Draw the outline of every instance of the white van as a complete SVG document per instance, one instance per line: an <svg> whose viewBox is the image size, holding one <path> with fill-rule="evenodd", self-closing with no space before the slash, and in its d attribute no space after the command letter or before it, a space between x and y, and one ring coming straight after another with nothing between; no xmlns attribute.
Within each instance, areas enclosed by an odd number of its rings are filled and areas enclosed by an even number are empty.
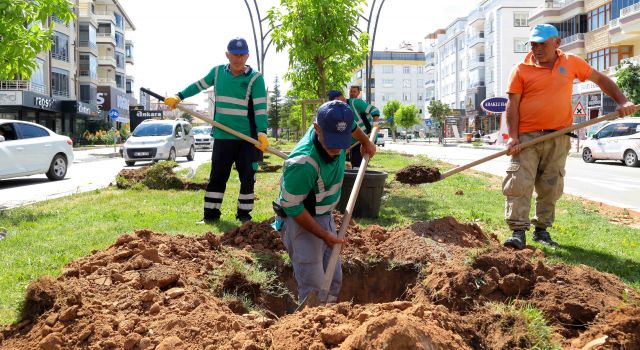
<svg viewBox="0 0 640 350"><path fill-rule="evenodd" d="M123 156L127 165L132 166L138 161L174 160L178 157L185 157L190 161L194 160L195 156L195 141L191 124L185 120L180 119L176 120L163 120L147 119L137 126L123 146Z"/></svg>
<svg viewBox="0 0 640 350"><path fill-rule="evenodd" d="M583 147L582 158L586 163L592 163L598 160L621 160L626 166L635 167L640 165L639 157L640 153L640 118L624 118L609 122L598 130L595 134L586 140Z"/></svg>

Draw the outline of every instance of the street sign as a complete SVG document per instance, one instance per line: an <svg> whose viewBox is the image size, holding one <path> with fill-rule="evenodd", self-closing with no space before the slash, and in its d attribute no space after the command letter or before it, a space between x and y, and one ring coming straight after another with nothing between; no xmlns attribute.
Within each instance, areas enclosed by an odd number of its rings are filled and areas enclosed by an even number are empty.
<svg viewBox="0 0 640 350"><path fill-rule="evenodd" d="M445 125L457 125L459 120L459 118L455 117L446 117L445 120Z"/></svg>
<svg viewBox="0 0 640 350"><path fill-rule="evenodd" d="M508 99L504 97L494 97L485 99L481 103L481 108L485 111L491 113L502 113L506 111L506 106Z"/></svg>
<svg viewBox="0 0 640 350"><path fill-rule="evenodd" d="M432 124L432 119L425 119L425 126L431 126Z"/></svg>
<svg viewBox="0 0 640 350"><path fill-rule="evenodd" d="M578 102L574 110L573 116L585 116L587 115L585 110L581 102L579 100Z"/></svg>
<svg viewBox="0 0 640 350"><path fill-rule="evenodd" d="M111 108L109 112L109 116L111 119L115 119L119 118L119 111L115 108Z"/></svg>

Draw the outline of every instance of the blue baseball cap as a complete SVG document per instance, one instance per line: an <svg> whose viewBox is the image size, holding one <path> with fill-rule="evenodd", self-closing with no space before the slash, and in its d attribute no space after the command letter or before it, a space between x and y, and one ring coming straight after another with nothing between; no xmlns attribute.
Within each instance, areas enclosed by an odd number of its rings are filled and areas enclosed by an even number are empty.
<svg viewBox="0 0 640 350"><path fill-rule="evenodd" d="M327 102L320 106L317 113L316 121L322 130L323 138L323 142L327 148L348 149L351 144L351 136L354 119L353 114L351 110L346 103L337 100Z"/></svg>
<svg viewBox="0 0 640 350"><path fill-rule="evenodd" d="M531 30L529 38L529 42L541 43L544 42L550 38L555 37L560 37L556 27L550 24L538 24Z"/></svg>
<svg viewBox="0 0 640 350"><path fill-rule="evenodd" d="M329 90L327 93L327 94L329 101L335 100L338 97L343 95L342 92L341 92L337 90Z"/></svg>
<svg viewBox="0 0 640 350"><path fill-rule="evenodd" d="M240 55L243 54L248 54L249 50L248 45L245 39L237 37L237 38L232 39L228 44L227 48L227 52Z"/></svg>

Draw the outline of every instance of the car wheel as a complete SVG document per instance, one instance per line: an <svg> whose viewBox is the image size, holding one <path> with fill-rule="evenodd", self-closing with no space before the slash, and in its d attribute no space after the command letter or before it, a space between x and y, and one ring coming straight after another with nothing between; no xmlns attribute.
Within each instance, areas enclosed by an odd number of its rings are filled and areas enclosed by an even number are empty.
<svg viewBox="0 0 640 350"><path fill-rule="evenodd" d="M171 161L175 161L176 159L176 152L175 148L172 147L170 150L168 160Z"/></svg>
<svg viewBox="0 0 640 350"><path fill-rule="evenodd" d="M595 162L595 159L593 158L591 150L588 148L584 148L582 153L582 157L583 161L587 163L591 163Z"/></svg>
<svg viewBox="0 0 640 350"><path fill-rule="evenodd" d="M627 150L624 154L624 161L626 166L633 167L637 167L640 163L638 159L638 155L632 150Z"/></svg>
<svg viewBox="0 0 640 350"><path fill-rule="evenodd" d="M65 157L60 154L54 155L54 157L50 165L49 169L46 173L46 175L49 179L54 181L61 180L66 176L67 170L67 161Z"/></svg>
<svg viewBox="0 0 640 350"><path fill-rule="evenodd" d="M136 162L134 161L125 161L126 165L129 166L134 166Z"/></svg>
<svg viewBox="0 0 640 350"><path fill-rule="evenodd" d="M193 161L195 157L195 147L193 146L191 146L189 153L187 156L187 160L189 161Z"/></svg>

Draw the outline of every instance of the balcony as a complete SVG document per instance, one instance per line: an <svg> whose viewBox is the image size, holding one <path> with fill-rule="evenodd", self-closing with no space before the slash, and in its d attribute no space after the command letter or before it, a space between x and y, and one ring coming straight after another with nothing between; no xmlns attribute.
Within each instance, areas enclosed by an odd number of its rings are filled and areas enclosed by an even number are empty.
<svg viewBox="0 0 640 350"><path fill-rule="evenodd" d="M573 16L584 13L584 0L558 0L550 1L546 0L544 4L531 12L529 20L530 21L529 26L545 22L560 22Z"/></svg>
<svg viewBox="0 0 640 350"><path fill-rule="evenodd" d="M96 11L95 13L98 21L108 21L113 23L114 24L116 23L116 19L113 11Z"/></svg>
<svg viewBox="0 0 640 350"><path fill-rule="evenodd" d="M111 56L99 56L98 59L98 65L102 65L111 66L114 68L116 68L116 61L115 57Z"/></svg>
<svg viewBox="0 0 640 350"><path fill-rule="evenodd" d="M65 53L55 52L51 52L51 57L54 59L62 61L69 62L69 58L67 54Z"/></svg>
<svg viewBox="0 0 640 350"><path fill-rule="evenodd" d="M609 33L611 37L611 41L617 44L631 44L636 41L637 37L640 32L640 2L632 5L625 7L620 10L620 17L616 19L611 20L609 26Z"/></svg>
<svg viewBox="0 0 640 350"><path fill-rule="evenodd" d="M11 90L30 91L43 94L47 94L48 87L46 85L42 84L35 83L31 81L25 80L6 80L4 81L0 80L0 90Z"/></svg>
<svg viewBox="0 0 640 350"><path fill-rule="evenodd" d="M485 18L484 9L480 7L476 9L467 17L467 25L471 26L478 25L482 25L484 22Z"/></svg>
<svg viewBox="0 0 640 350"><path fill-rule="evenodd" d="M473 35L468 38L468 46L469 48L473 48L476 45L485 43L484 32L478 32L477 34Z"/></svg>
<svg viewBox="0 0 640 350"><path fill-rule="evenodd" d="M485 61L485 57L483 56L479 56L477 57L471 58L469 61L469 68L467 69L471 70L479 68L484 67Z"/></svg>
<svg viewBox="0 0 640 350"><path fill-rule="evenodd" d="M561 42L560 48L562 51L580 55L585 53L585 33L578 33L562 39Z"/></svg>
<svg viewBox="0 0 640 350"><path fill-rule="evenodd" d="M113 33L97 33L97 43L100 44L109 44L115 47L116 45L115 38L115 34Z"/></svg>
<svg viewBox="0 0 640 350"><path fill-rule="evenodd" d="M474 88L478 87L485 86L485 82L483 81L474 81L469 83L469 88Z"/></svg>
<svg viewBox="0 0 640 350"><path fill-rule="evenodd" d="M98 25L97 19L96 15L92 12L88 5L89 4L80 4L79 9L79 21L84 22L88 22L97 27Z"/></svg>
<svg viewBox="0 0 640 350"><path fill-rule="evenodd" d="M99 85L102 86L108 85L109 86L116 87L116 80L111 78L99 78L98 81Z"/></svg>
<svg viewBox="0 0 640 350"><path fill-rule="evenodd" d="M55 97L65 98L69 98L70 95L69 90L59 90L52 88L52 96Z"/></svg>

